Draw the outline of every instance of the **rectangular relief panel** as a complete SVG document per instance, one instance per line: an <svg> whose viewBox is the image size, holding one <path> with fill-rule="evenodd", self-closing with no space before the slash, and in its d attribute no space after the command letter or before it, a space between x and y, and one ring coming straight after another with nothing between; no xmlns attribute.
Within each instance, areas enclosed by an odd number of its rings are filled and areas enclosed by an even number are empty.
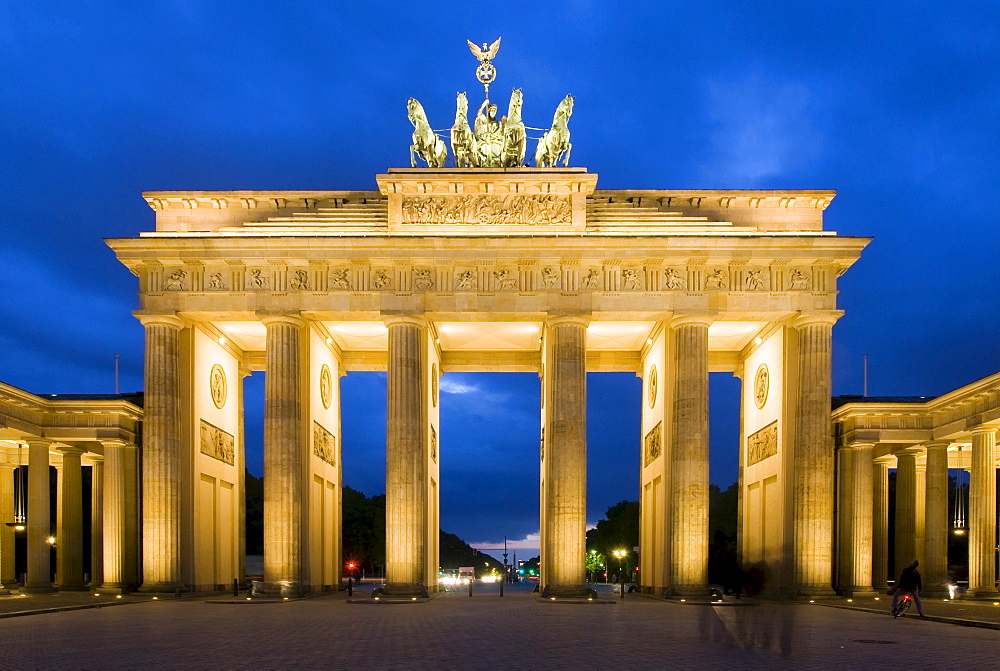
<svg viewBox="0 0 1000 671"><path fill-rule="evenodd" d="M235 453L235 437L231 434L202 419L200 425L200 452L208 456L218 460L228 465L234 465Z"/></svg>

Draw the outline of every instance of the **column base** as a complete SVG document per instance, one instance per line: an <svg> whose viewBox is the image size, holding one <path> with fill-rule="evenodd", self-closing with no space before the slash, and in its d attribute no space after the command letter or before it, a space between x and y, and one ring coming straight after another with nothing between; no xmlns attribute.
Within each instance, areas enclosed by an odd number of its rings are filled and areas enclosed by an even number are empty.
<svg viewBox="0 0 1000 671"><path fill-rule="evenodd" d="M708 585L696 584L698 585L675 585L666 589L666 598L670 599L679 598L698 598L703 597L707 598L713 595Z"/></svg>
<svg viewBox="0 0 1000 671"><path fill-rule="evenodd" d="M179 583L162 582L158 583L145 583L137 590L142 593L165 594L176 594L180 592L188 591L186 587ZM115 583L105 583L102 588L114 589L121 590L123 585Z"/></svg>
<svg viewBox="0 0 1000 671"><path fill-rule="evenodd" d="M545 586L541 591L541 598L545 599L574 598L572 599L585 598L593 598L595 592L584 585L550 585Z"/></svg>
<svg viewBox="0 0 1000 671"><path fill-rule="evenodd" d="M870 587L859 586L845 589L843 592L843 596L851 598L874 598L880 594Z"/></svg>
<svg viewBox="0 0 1000 671"><path fill-rule="evenodd" d="M381 590L379 594L381 596L393 598L429 598L428 592L425 586L421 583L387 583Z"/></svg>
<svg viewBox="0 0 1000 671"><path fill-rule="evenodd" d="M266 582L254 583L253 588L253 596L291 598L300 598L310 591L309 586L304 583L296 581L279 581L277 582Z"/></svg>
<svg viewBox="0 0 1000 671"><path fill-rule="evenodd" d="M18 589L19 593L24 594L42 594L53 593L57 591L53 585L26 585Z"/></svg>
<svg viewBox="0 0 1000 671"><path fill-rule="evenodd" d="M995 601L1000 601L1000 591L994 589L978 588L968 590L959 598L968 600Z"/></svg>

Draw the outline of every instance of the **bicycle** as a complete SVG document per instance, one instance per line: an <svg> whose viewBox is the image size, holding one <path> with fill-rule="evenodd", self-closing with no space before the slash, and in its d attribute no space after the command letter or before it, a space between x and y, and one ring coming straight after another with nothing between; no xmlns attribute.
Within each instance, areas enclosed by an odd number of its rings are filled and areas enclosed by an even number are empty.
<svg viewBox="0 0 1000 671"><path fill-rule="evenodd" d="M907 592L898 600L898 602L892 611L893 617L898 618L907 612L912 602L912 595Z"/></svg>

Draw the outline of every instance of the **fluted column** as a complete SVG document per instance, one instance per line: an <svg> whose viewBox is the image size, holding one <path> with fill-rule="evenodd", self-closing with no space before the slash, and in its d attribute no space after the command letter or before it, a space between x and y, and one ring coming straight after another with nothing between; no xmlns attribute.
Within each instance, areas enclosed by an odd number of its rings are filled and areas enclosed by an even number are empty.
<svg viewBox="0 0 1000 671"><path fill-rule="evenodd" d="M916 529L917 501L917 477L916 464L917 450L907 449L896 453L897 465L895 488L895 504L894 565L892 579L898 578L901 570L917 558Z"/></svg>
<svg viewBox="0 0 1000 671"><path fill-rule="evenodd" d="M90 582L89 586L93 589L99 588L103 583L103 566L104 558L103 551L104 525L103 502L104 461L102 457L91 455L91 561Z"/></svg>
<svg viewBox="0 0 1000 671"><path fill-rule="evenodd" d="M678 596L708 594L709 490L708 353L708 329L712 319L700 317L678 317L670 325L674 335L674 377L672 445L670 455L670 509L672 536L671 541L670 592Z"/></svg>
<svg viewBox="0 0 1000 671"><path fill-rule="evenodd" d="M267 330L264 429L264 578L268 590L280 593L297 593L301 586L303 571L303 507L304 503L303 460L307 452L303 427L303 413L301 357L305 344L304 321L295 315L277 315L262 318Z"/></svg>
<svg viewBox="0 0 1000 671"><path fill-rule="evenodd" d="M117 591L127 584L124 575L125 535L126 531L125 520L125 482L124 443L106 443L104 445L104 482L102 502L103 514L103 567L102 588L111 591Z"/></svg>
<svg viewBox="0 0 1000 671"><path fill-rule="evenodd" d="M123 448L123 462L125 479L124 486L124 535L122 569L122 574L126 587L139 584L140 550L140 504L139 500L140 478L139 455L137 446L132 443L126 443Z"/></svg>
<svg viewBox="0 0 1000 671"><path fill-rule="evenodd" d="M544 508L543 571L545 596L577 596L585 593L586 473L587 444L586 437L586 333L589 319L578 316L549 317L545 327L546 369L544 373L546 389L546 487Z"/></svg>
<svg viewBox="0 0 1000 671"><path fill-rule="evenodd" d="M831 389L831 336L836 314L801 316L794 324L797 337L797 390L792 467L793 566L791 592L803 595L831 595L834 511L834 455L830 417Z"/></svg>
<svg viewBox="0 0 1000 671"><path fill-rule="evenodd" d="M58 485L58 495L59 499L56 537L57 573L58 589L65 591L81 591L85 589L83 577L83 524L82 511L83 507L81 449L61 446L59 450L62 454L62 467Z"/></svg>
<svg viewBox="0 0 1000 671"><path fill-rule="evenodd" d="M996 522L996 427L980 427L972 431L972 457L969 502L969 588L966 596L977 598L997 598L994 564L997 540L995 528Z"/></svg>
<svg viewBox="0 0 1000 671"><path fill-rule="evenodd" d="M924 558L922 565L923 591L930 596L946 595L949 521L948 495L949 491L947 441L929 443L925 446L927 456L925 482L924 529Z"/></svg>
<svg viewBox="0 0 1000 671"><path fill-rule="evenodd" d="M422 382L426 355L422 344L427 321L418 317L399 316L385 319L388 329L388 344L386 465L386 593L397 595L419 595L424 593L425 531L426 508L425 437L424 386Z"/></svg>
<svg viewBox="0 0 1000 671"><path fill-rule="evenodd" d="M874 596L872 584L872 544L873 522L870 512L873 508L872 463L874 444L870 443L856 442L851 445L851 471L849 487L850 497L850 559L851 565L849 591L853 597Z"/></svg>
<svg viewBox="0 0 1000 671"><path fill-rule="evenodd" d="M29 593L52 592L53 588L51 577L51 548L47 541L51 534L50 511L49 466L49 452L50 442L46 440L30 439L27 441L29 457L28 474L27 529L27 574L26 583L21 591Z"/></svg>
<svg viewBox="0 0 1000 671"><path fill-rule="evenodd" d="M1 463L0 468L0 594L8 593L7 588L15 586L16 580L14 542L14 529L7 523L13 523L15 506L14 493L14 475L17 464L11 463Z"/></svg>
<svg viewBox="0 0 1000 671"><path fill-rule="evenodd" d="M173 591L182 586L181 567L181 429L179 372L180 368L179 337L184 322L173 316L140 317L146 331L142 498L144 503L143 526L143 592Z"/></svg>
<svg viewBox="0 0 1000 671"><path fill-rule="evenodd" d="M880 459L873 464L872 471L872 488L873 494L872 519L873 523L872 534L872 582L874 590L881 592L887 588L888 574L888 462L884 459Z"/></svg>

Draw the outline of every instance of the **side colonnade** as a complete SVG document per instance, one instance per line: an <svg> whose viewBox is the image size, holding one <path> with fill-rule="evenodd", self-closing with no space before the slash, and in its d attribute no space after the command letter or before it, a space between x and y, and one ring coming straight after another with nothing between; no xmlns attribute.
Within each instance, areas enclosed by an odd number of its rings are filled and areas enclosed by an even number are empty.
<svg viewBox="0 0 1000 671"><path fill-rule="evenodd" d="M843 595L860 597L885 590L887 582L896 579L905 566L917 559L926 595L953 599L960 578L949 565L949 536L968 537L968 587L963 597L996 601L1000 598L997 588L997 472L999 455L996 446L1000 412L998 405L999 373L937 398L876 398L842 397L836 399L833 416L838 445L839 523L838 582ZM968 508L949 501L949 470L968 475ZM889 468L896 468L892 548L890 557Z"/></svg>

